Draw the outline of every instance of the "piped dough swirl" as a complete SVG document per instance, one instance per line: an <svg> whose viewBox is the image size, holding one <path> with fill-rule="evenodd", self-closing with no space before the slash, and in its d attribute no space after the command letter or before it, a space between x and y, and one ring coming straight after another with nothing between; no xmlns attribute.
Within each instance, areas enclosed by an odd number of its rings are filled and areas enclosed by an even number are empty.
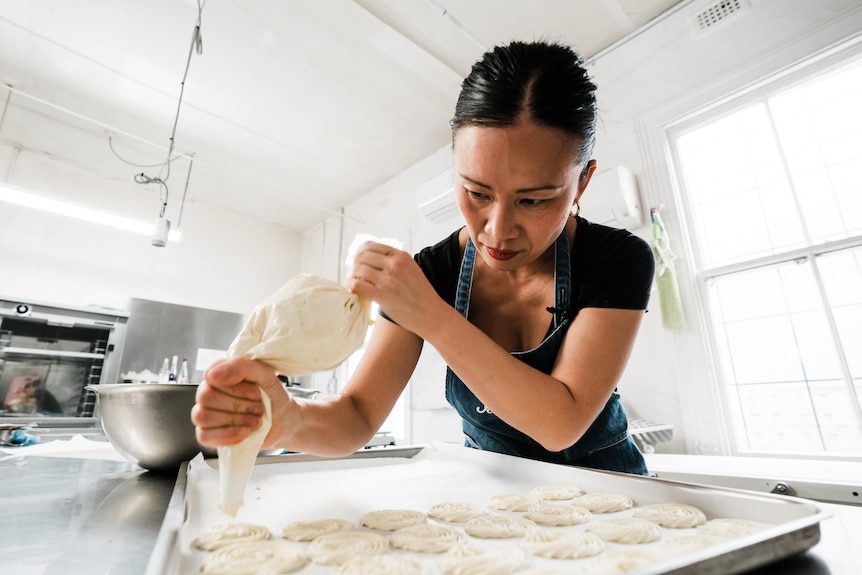
<svg viewBox="0 0 862 575"><path fill-rule="evenodd" d="M520 516L502 515L485 515L472 518L465 524L464 529L467 534L477 538L490 539L496 539L520 537L524 535L529 529L537 525L533 522Z"/></svg>
<svg viewBox="0 0 862 575"><path fill-rule="evenodd" d="M301 542L309 542L322 535L353 529L353 524L349 521L337 518L320 518L322 519L296 521L289 524L284 527L282 533L283 538L294 541Z"/></svg>
<svg viewBox="0 0 862 575"><path fill-rule="evenodd" d="M530 506L536 502L536 499L531 495L519 493L503 493L491 497L488 504L489 508L501 511L522 512L527 511Z"/></svg>
<svg viewBox="0 0 862 575"><path fill-rule="evenodd" d="M565 483L542 485L534 488L531 492L532 496L539 500L546 501L560 501L569 500L582 495L586 492L578 486Z"/></svg>
<svg viewBox="0 0 862 575"><path fill-rule="evenodd" d="M442 553L447 551L456 543L462 539L461 531L445 525L423 524L402 528L392 533L389 543L393 548L422 553Z"/></svg>
<svg viewBox="0 0 862 575"><path fill-rule="evenodd" d="M596 493L590 493L577 497L571 504L586 508L593 513L612 513L627 510L633 507L634 503L632 499L628 496L623 494L598 492Z"/></svg>
<svg viewBox="0 0 862 575"><path fill-rule="evenodd" d="M322 565L341 565L356 556L374 555L384 553L387 548L386 538L377 533L367 531L349 530L323 535L313 540L308 547L308 552L313 562Z"/></svg>
<svg viewBox="0 0 862 575"><path fill-rule="evenodd" d="M366 513L360 517L360 525L370 528L383 531L394 531L406 527L423 524L427 522L427 516L424 512L404 509L384 509Z"/></svg>
<svg viewBox="0 0 862 575"><path fill-rule="evenodd" d="M604 541L597 535L582 531L567 531L544 529L533 529L527 533L520 546L533 555L554 559L577 559L592 556L602 552L604 548Z"/></svg>
<svg viewBox="0 0 862 575"><path fill-rule="evenodd" d="M573 505L567 504L562 504L545 503L533 505L529 508L526 514L526 518L531 520L538 524L549 526L569 526L582 524L587 522L591 519L591 514L587 509Z"/></svg>
<svg viewBox="0 0 862 575"><path fill-rule="evenodd" d="M266 526L242 522L226 522L212 525L201 531L193 542L195 548L206 551L213 551L237 542L241 542L267 540L271 538L271 532Z"/></svg>
<svg viewBox="0 0 862 575"><path fill-rule="evenodd" d="M657 503L636 508L633 517L646 519L664 527L673 528L692 528L706 523L706 515L698 508L687 504L679 503Z"/></svg>
<svg viewBox="0 0 862 575"><path fill-rule="evenodd" d="M523 550L517 548L496 546L492 547L481 547L460 543L451 548L440 562L439 567L442 572L447 575L509 575L519 570L525 562L525 554Z"/></svg>
<svg viewBox="0 0 862 575"><path fill-rule="evenodd" d="M307 564L308 558L299 546L285 541L256 541L252 540L235 543L218 549L208 556L201 568L201 572L207 575L247 575L268 574L275 575L289 573L299 570Z"/></svg>
<svg viewBox="0 0 862 575"><path fill-rule="evenodd" d="M661 530L656 523L640 518L624 517L600 520L592 523L588 526L587 531L595 534L607 541L630 544L643 544L658 541L661 537Z"/></svg>
<svg viewBox="0 0 862 575"><path fill-rule="evenodd" d="M372 555L368 556L359 556L348 561L336 569L335 575L422 575L424 572L421 564L416 558L405 555Z"/></svg>
<svg viewBox="0 0 862 575"><path fill-rule="evenodd" d="M449 523L464 523L473 517L485 514L486 510L479 505L467 502L444 502L433 505L428 512L428 516L439 521L443 521Z"/></svg>

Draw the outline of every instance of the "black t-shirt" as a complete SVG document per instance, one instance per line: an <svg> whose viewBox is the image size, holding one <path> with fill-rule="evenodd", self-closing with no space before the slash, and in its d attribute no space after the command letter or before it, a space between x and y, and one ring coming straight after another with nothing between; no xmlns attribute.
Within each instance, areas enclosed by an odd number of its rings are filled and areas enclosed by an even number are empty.
<svg viewBox="0 0 862 575"><path fill-rule="evenodd" d="M587 307L629 309L647 309L654 274L655 262L651 248L646 241L628 231L593 223L579 217L574 241L570 251L572 291L568 316L574 318L579 310ZM414 258L442 299L454 306L455 294L462 256L458 240L459 230L433 246L422 249Z"/></svg>

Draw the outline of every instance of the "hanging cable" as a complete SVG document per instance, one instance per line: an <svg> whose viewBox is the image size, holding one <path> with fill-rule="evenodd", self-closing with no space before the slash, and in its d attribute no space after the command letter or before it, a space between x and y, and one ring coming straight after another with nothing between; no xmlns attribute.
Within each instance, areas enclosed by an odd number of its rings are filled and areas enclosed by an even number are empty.
<svg viewBox="0 0 862 575"><path fill-rule="evenodd" d="M135 163L124 158L120 154L114 147L113 142L113 134L109 134L108 139L110 149L115 156L120 160L128 165L135 167L142 168L153 168L162 166L165 162L161 162L154 164L141 164ZM178 155L168 160L172 162L183 156Z"/></svg>
<svg viewBox="0 0 862 575"><path fill-rule="evenodd" d="M181 82L181 87L177 105L177 109L171 134L167 159L163 165L162 173L166 171L164 178L159 178L166 182L170 175L170 160L175 143L175 138L183 97L186 79L188 74L193 53L202 54L202 39L200 31L203 5L198 0L198 18L192 35L192 39L183 76Z"/></svg>
<svg viewBox="0 0 862 575"><path fill-rule="evenodd" d="M2 131L2 128L5 122L6 115L12 95L11 86L7 86L10 88L7 94L4 105L2 113L0 116L0 131Z"/></svg>
<svg viewBox="0 0 862 575"><path fill-rule="evenodd" d="M158 176L152 177L142 172L134 176L135 182L145 185L152 184L157 184L161 186L163 194L159 193L162 204L159 218L164 217L169 199L169 190L167 184L170 174L170 170L175 143L176 132L183 99L185 84L193 54L202 54L202 43L201 28L202 12L205 2L198 1L198 14L196 24L193 30L191 43L188 54L182 79L175 117L169 141L169 146L166 160L162 163L150 167L161 167Z"/></svg>
<svg viewBox="0 0 862 575"><path fill-rule="evenodd" d="M186 179L178 217L177 225L178 229L181 226L184 207L187 195L188 188L191 172L193 166L194 160L194 155L193 152L190 156L189 166Z"/></svg>

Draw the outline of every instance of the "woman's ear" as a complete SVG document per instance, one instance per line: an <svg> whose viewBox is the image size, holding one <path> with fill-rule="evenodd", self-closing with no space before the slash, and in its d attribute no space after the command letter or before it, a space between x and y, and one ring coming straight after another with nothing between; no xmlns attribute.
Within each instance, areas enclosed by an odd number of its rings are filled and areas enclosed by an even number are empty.
<svg viewBox="0 0 862 575"><path fill-rule="evenodd" d="M596 160L592 159L584 166L579 176L578 183L578 190L574 200L573 205L578 202L586 189L597 166Z"/></svg>

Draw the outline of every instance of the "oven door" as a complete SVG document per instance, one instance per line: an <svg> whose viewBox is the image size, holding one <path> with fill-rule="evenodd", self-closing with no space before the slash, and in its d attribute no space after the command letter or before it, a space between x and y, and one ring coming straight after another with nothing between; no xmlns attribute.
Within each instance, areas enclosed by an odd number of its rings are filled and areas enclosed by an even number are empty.
<svg viewBox="0 0 862 575"><path fill-rule="evenodd" d="M7 347L0 368L0 411L3 417L12 418L91 418L93 414L93 404L84 388L90 382L97 381L102 359L92 357L54 356L28 352L10 352Z"/></svg>
<svg viewBox="0 0 862 575"><path fill-rule="evenodd" d="M35 317L15 318L3 317L0 326L0 419L8 423L22 422L22 418L39 422L40 427L96 426L94 394L86 389L87 385L101 383L106 361L110 356L112 327L76 324L72 322L57 322Z"/></svg>

